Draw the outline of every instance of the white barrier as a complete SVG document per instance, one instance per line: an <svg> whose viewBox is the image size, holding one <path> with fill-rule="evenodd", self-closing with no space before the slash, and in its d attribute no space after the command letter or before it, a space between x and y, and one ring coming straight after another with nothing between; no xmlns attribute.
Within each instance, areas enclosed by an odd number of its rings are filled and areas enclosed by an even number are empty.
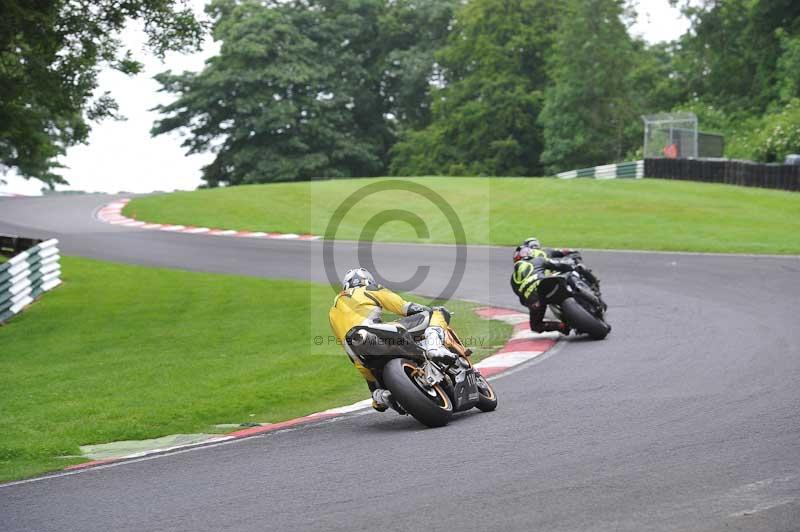
<svg viewBox="0 0 800 532"><path fill-rule="evenodd" d="M40 243L12 257L6 262L0 265L0 323L4 323L20 312L42 294L61 284L60 254L57 246L58 240L52 239Z"/></svg>
<svg viewBox="0 0 800 532"><path fill-rule="evenodd" d="M597 179L604 179L627 178L641 179L644 175L644 160L611 164L569 171L556 174L556 177L563 179L570 179L580 177L589 177Z"/></svg>

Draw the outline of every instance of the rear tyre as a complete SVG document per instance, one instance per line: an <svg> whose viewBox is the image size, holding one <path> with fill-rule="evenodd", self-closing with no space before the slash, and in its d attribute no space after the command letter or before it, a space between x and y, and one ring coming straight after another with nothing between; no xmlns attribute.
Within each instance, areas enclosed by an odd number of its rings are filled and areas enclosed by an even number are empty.
<svg viewBox="0 0 800 532"><path fill-rule="evenodd" d="M483 376L478 373L476 376L479 394L479 399L475 407L484 412L489 412L495 410L498 402L496 394L491 385Z"/></svg>
<svg viewBox="0 0 800 532"><path fill-rule="evenodd" d="M587 333L592 339L601 340L605 338L611 329L606 323L594 317L573 298L566 298L560 305L564 321L571 327L575 329L579 332Z"/></svg>
<svg viewBox="0 0 800 532"><path fill-rule="evenodd" d="M403 409L424 425L431 427L440 427L446 425L451 419L453 412L453 403L442 387L438 384L428 388L417 374L420 370L419 366L410 360L404 359L393 359L384 366L383 373L383 380L385 385L391 392L395 401L399 403Z"/></svg>

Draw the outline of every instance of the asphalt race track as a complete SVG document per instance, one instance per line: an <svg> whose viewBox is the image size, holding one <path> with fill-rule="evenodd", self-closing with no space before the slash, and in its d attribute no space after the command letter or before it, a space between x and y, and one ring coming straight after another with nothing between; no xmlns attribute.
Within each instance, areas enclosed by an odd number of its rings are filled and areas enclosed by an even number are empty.
<svg viewBox="0 0 800 532"><path fill-rule="evenodd" d="M424 430L415 421L390 414L367 413L221 445L83 471L78 474L0 486L0 531L117 531L410 530L677 531L800 531L800 260L796 258L612 252L584 252L585 259L601 277L614 331L605 342L565 340L549 355L494 382L501 404L494 414L462 414L444 429ZM124 228L96 222L92 212L113 198L105 196L0 199L0 233L59 238L64 253L148 265L272 277L325 280L320 242L279 241L180 234ZM505 248L469 247L467 269L454 297L515 308L508 284L512 254ZM455 252L451 246L374 245L379 270L387 279L407 279L419 265L431 265L430 276L417 292L428 296L439 292L451 276ZM336 243L336 263L340 271L356 260L356 244Z"/></svg>

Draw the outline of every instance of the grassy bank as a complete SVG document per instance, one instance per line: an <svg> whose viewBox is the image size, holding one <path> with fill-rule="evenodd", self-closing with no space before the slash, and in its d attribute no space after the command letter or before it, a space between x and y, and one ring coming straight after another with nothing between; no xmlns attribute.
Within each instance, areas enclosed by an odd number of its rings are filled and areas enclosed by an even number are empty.
<svg viewBox="0 0 800 532"><path fill-rule="evenodd" d="M780 191L700 183L659 180L612 180L608 181L507 178L417 178L410 181L426 185L442 196L457 212L470 243L512 245L532 233L551 245L596 248L764 253L800 253L800 194ZM137 198L126 207L125 213L146 221L235 229L323 234L335 210L350 193L382 180L364 179L244 186ZM385 209L404 209L425 219L431 232L420 237L407 222L390 222L377 231L377 240L417 242L454 242L452 227L435 205L419 195L399 190L371 195L344 217L336 237L342 239L360 239L366 222Z"/></svg>
<svg viewBox="0 0 800 532"><path fill-rule="evenodd" d="M79 455L79 445L150 438L179 433L217 432L216 423L273 422L364 399L368 390L338 345L326 342L319 347L313 342L316 335L328 336L327 307L334 296L328 287L316 284L145 268L66 257L62 260L65 283L0 328L0 412L0 481L21 478L84 461ZM504 342L511 330L504 324L479 320L466 304L454 302L447 305L456 310L455 326L464 332L487 339L484 355Z"/></svg>

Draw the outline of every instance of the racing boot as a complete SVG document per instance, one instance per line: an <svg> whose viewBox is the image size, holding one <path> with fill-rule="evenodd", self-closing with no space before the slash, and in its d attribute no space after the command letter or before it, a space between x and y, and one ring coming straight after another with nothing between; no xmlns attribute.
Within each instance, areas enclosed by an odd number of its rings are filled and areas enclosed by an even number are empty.
<svg viewBox="0 0 800 532"><path fill-rule="evenodd" d="M394 400L390 391L383 389L376 389L373 393L372 407L377 411L384 412L389 408L391 408L401 415L406 415L406 412L398 402Z"/></svg>
<svg viewBox="0 0 800 532"><path fill-rule="evenodd" d="M570 336L569 335L572 330L571 327L567 324L563 322L559 324L558 331L566 336Z"/></svg>
<svg viewBox="0 0 800 532"><path fill-rule="evenodd" d="M389 390L382 389L378 388L372 392L372 406L376 411L381 412L385 412L390 405L391 393Z"/></svg>
<svg viewBox="0 0 800 532"><path fill-rule="evenodd" d="M426 329L424 347L429 358L435 362L447 365L451 365L457 360L458 356L447 349L444 345L444 331L441 327L431 326Z"/></svg>

